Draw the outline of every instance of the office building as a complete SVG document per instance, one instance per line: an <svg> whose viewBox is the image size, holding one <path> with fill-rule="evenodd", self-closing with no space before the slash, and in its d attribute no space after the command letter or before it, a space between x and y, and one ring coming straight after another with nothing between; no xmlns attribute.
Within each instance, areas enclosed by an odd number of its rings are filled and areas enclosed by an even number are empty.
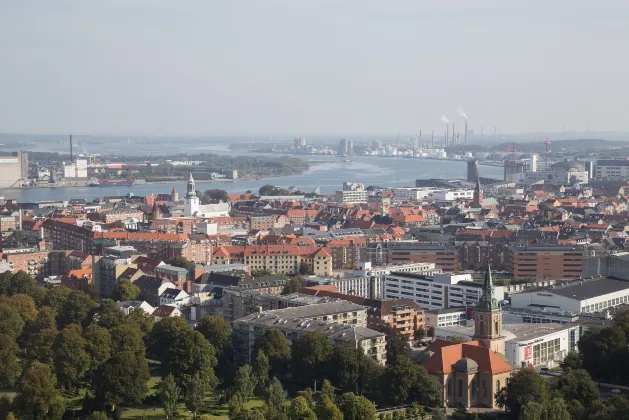
<svg viewBox="0 0 629 420"><path fill-rule="evenodd" d="M434 310L455 307L473 307L483 295L483 283L474 282L470 274L458 274L446 273L427 276L411 273L404 273L392 272L385 276L383 298L388 299L408 298L414 301L427 310ZM504 288L500 286L494 286L494 296L499 300L504 300Z"/></svg>
<svg viewBox="0 0 629 420"><path fill-rule="evenodd" d="M465 326L467 322L467 314L468 312L466 307L454 307L452 308L438 309L425 312L425 322L426 328L436 331L436 328L452 326Z"/></svg>
<svg viewBox="0 0 629 420"><path fill-rule="evenodd" d="M508 263L516 279L526 278L545 279L577 278L583 275L583 266L584 252L582 248L574 246L562 245L527 245L525 246L514 246L510 247L507 257Z"/></svg>
<svg viewBox="0 0 629 420"><path fill-rule="evenodd" d="M336 203L343 205L352 204L360 204L368 202L368 191L364 190L344 190L342 191L336 191L335 195L335 199Z"/></svg>
<svg viewBox="0 0 629 420"><path fill-rule="evenodd" d="M470 190L457 189L459 190L434 190L428 193L428 199L437 201L442 202L448 202L452 201L461 200L465 201L472 200L474 196L474 190L468 189Z"/></svg>
<svg viewBox="0 0 629 420"><path fill-rule="evenodd" d="M629 179L629 159L597 159L595 166L596 166L595 175L596 179L615 180L621 180Z"/></svg>
<svg viewBox="0 0 629 420"><path fill-rule="evenodd" d="M387 259L389 264L429 263L435 264L436 266L444 271L456 271L458 268L458 251L455 246L449 243L430 243L408 242L389 242L387 245Z"/></svg>

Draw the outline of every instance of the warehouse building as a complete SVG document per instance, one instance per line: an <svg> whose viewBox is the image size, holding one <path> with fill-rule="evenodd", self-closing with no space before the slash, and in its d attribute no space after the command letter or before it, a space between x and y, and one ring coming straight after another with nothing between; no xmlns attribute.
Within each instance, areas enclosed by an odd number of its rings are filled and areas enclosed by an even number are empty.
<svg viewBox="0 0 629 420"><path fill-rule="evenodd" d="M511 309L523 309L574 314L578 315L584 313L591 314L604 312L606 309L629 303L629 281L607 278L584 281L561 287L539 289L511 295Z"/></svg>
<svg viewBox="0 0 629 420"><path fill-rule="evenodd" d="M4 188L17 187L28 182L28 156L27 152L23 152L14 152L7 154L0 155L0 188Z"/></svg>

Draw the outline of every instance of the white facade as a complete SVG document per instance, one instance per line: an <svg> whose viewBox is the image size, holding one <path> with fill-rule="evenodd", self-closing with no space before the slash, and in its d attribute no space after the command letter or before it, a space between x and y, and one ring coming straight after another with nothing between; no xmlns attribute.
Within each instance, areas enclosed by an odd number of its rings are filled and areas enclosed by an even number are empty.
<svg viewBox="0 0 629 420"><path fill-rule="evenodd" d="M436 190L431 188L413 188L409 187L407 188L394 188L393 190L395 197L396 201L419 201L427 198L429 193Z"/></svg>
<svg viewBox="0 0 629 420"><path fill-rule="evenodd" d="M427 310L432 310L465 306L469 307L475 306L482 294L482 282L474 283L470 274L436 274L432 277L394 272L385 276L383 295L384 299L392 299L405 298L413 300ZM504 287L495 285L494 290L495 298L500 301L504 299Z"/></svg>
<svg viewBox="0 0 629 420"><path fill-rule="evenodd" d="M350 204L367 203L368 197L368 191L362 190L345 190L341 191L336 191L335 198L336 203L341 204Z"/></svg>
<svg viewBox="0 0 629 420"><path fill-rule="evenodd" d="M191 299L187 292L182 290L178 290L176 294L167 293L163 293L160 297L159 302L160 300L160 305L172 305L180 307L189 303Z"/></svg>
<svg viewBox="0 0 629 420"><path fill-rule="evenodd" d="M63 164L64 178L87 178L88 176L87 160L81 159L77 159L74 163Z"/></svg>
<svg viewBox="0 0 629 420"><path fill-rule="evenodd" d="M425 311L425 323L426 327L431 327L436 328L457 325L465 326L467 323L467 314L465 309L449 309L447 310Z"/></svg>
<svg viewBox="0 0 629 420"><path fill-rule="evenodd" d="M625 179L629 178L629 160L619 159L602 159L596 161L596 178L601 179Z"/></svg>
<svg viewBox="0 0 629 420"><path fill-rule="evenodd" d="M544 181L545 183L561 185L570 185L574 183L583 184L589 183L588 173L585 171L549 171L526 172L515 174L516 178L516 183L520 185L529 184Z"/></svg>
<svg viewBox="0 0 629 420"><path fill-rule="evenodd" d="M470 189L464 190L463 188L458 190L434 190L428 193L428 198L437 201L454 201L459 199L464 200L469 200L473 199L474 191Z"/></svg>
<svg viewBox="0 0 629 420"><path fill-rule="evenodd" d="M515 309L530 309L534 307L543 309L552 312L564 312L570 314L592 313L603 312L610 308L629 303L629 282L626 289L603 294L592 297L579 299L561 295L554 293L552 289L520 293L511 296L511 306Z"/></svg>
<svg viewBox="0 0 629 420"><path fill-rule="evenodd" d="M381 295L381 288L382 284L380 279L372 277L355 277L351 278L334 279L330 281L330 284L335 286L340 293L374 299L379 299Z"/></svg>

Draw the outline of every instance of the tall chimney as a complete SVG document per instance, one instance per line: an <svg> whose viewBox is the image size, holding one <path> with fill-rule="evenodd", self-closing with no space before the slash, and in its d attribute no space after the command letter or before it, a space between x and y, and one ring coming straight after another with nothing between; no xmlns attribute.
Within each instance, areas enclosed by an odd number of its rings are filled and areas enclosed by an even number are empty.
<svg viewBox="0 0 629 420"><path fill-rule="evenodd" d="M449 137L449 123L447 123L446 126L446 132L445 143L445 147L449 146L448 145Z"/></svg>
<svg viewBox="0 0 629 420"><path fill-rule="evenodd" d="M453 121L452 126L452 145L456 145L456 138L455 124Z"/></svg>
<svg viewBox="0 0 629 420"><path fill-rule="evenodd" d="M18 230L22 230L22 221L23 223L22 214L22 210L23 209L19 208L19 223Z"/></svg>
<svg viewBox="0 0 629 420"><path fill-rule="evenodd" d="M467 118L465 121L465 144L467 147L468 143L468 127Z"/></svg>
<svg viewBox="0 0 629 420"><path fill-rule="evenodd" d="M74 162L73 161L73 139L71 134L70 136L70 163Z"/></svg>

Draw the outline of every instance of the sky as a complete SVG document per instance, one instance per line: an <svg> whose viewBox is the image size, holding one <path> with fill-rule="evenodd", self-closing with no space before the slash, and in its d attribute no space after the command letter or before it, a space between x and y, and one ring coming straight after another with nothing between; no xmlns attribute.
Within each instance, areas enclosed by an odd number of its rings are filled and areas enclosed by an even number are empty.
<svg viewBox="0 0 629 420"><path fill-rule="evenodd" d="M463 120L456 112L461 106L469 116L469 129L509 133L572 130L629 130L629 118L625 118L629 92L629 65L626 42L629 38L629 2L625 0L531 0L518 2L499 0L249 0L104 0L0 0L0 133L57 133L175 135L248 135L365 134L445 132L444 114L462 130Z"/></svg>

